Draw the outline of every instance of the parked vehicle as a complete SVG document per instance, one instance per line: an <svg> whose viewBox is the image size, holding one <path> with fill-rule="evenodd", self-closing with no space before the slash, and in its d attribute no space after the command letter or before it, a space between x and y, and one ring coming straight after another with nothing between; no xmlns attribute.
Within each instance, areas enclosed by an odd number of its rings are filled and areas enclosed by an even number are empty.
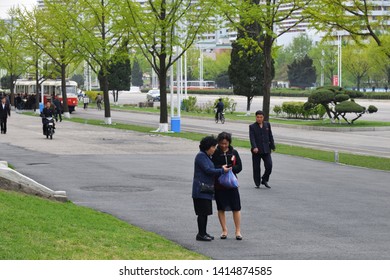
<svg viewBox="0 0 390 280"><path fill-rule="evenodd" d="M146 96L148 101L160 101L160 90L158 89L151 89L153 90L149 90Z"/></svg>

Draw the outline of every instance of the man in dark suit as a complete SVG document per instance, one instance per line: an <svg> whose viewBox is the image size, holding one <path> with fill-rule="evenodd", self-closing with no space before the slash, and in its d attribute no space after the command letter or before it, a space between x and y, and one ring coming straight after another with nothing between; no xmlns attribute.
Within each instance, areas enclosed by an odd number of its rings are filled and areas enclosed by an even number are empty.
<svg viewBox="0 0 390 280"><path fill-rule="evenodd" d="M256 187L259 188L262 183L266 188L271 188L268 183L270 175L272 171L272 165L271 150L275 151L275 146L273 136L271 129L271 126L269 122L264 121L264 113L260 110L256 112L256 122L249 126L249 135L250 139L252 156L253 172L253 177ZM261 158L264 162L265 170L263 176L261 176Z"/></svg>
<svg viewBox="0 0 390 280"><path fill-rule="evenodd" d="M10 106L6 101L6 96L2 97L0 107L0 116L1 130L1 134L6 134L7 128L7 119L9 115L10 117Z"/></svg>

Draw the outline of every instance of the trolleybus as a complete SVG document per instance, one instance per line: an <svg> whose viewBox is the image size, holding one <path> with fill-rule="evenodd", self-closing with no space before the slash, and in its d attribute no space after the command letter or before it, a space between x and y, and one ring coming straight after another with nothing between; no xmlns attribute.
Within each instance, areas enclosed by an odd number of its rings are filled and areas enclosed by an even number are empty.
<svg viewBox="0 0 390 280"><path fill-rule="evenodd" d="M57 96L61 102L63 102L61 84L61 80L46 80L41 83L38 92L36 89L36 80L21 79L17 79L15 83L15 96L21 96L23 100L28 100L34 94L38 99L39 97L39 101L45 103L49 100L53 100L53 98ZM69 108L69 112L72 113L75 109L78 103L77 92L77 84L75 81L67 80L66 85L67 103Z"/></svg>

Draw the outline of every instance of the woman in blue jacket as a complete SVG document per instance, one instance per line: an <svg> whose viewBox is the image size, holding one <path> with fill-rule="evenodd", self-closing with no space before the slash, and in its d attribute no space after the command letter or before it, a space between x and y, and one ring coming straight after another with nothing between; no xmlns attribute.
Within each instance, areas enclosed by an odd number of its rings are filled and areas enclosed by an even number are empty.
<svg viewBox="0 0 390 280"><path fill-rule="evenodd" d="M201 241L210 241L215 238L206 232L208 215L212 215L212 200L215 196L213 194L201 192L201 184L213 185L215 178L226 172L228 172L230 168L225 165L220 168L215 168L214 164L211 160L211 157L214 153L216 149L217 141L213 136L207 136L201 140L199 147L201 151L195 156L194 173L192 191L192 198L193 198L195 214L199 217L197 218L198 228L198 233L196 236L196 240Z"/></svg>

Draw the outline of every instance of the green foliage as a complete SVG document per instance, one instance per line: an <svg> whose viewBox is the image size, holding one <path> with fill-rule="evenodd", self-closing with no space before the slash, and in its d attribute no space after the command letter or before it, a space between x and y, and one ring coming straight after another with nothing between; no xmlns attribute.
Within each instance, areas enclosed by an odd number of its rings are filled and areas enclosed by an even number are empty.
<svg viewBox="0 0 390 280"><path fill-rule="evenodd" d="M306 55L303 59L298 60L294 60L292 64L288 66L288 77L290 84L290 86L294 87L298 87L302 88L311 87L315 84L316 80L316 70L314 66L313 65L313 60L311 59Z"/></svg>
<svg viewBox="0 0 390 280"><path fill-rule="evenodd" d="M351 91L345 90L340 87L331 86L329 87L324 87L318 88L312 92L308 99L308 103L310 103L313 105L322 105L326 111L329 117L333 121L340 121L341 116L348 124L352 124L356 120L360 118L366 111L364 107L359 105L354 101L353 97L360 97L362 94L356 91ZM350 121L345 116L349 113L355 113L357 117L356 117ZM372 112L376 112L374 108L371 106ZM307 103L306 107L310 107L311 105Z"/></svg>
<svg viewBox="0 0 390 280"><path fill-rule="evenodd" d="M374 113L378 111L378 108L377 107L373 105L369 105L369 107L367 109L368 113Z"/></svg>
<svg viewBox="0 0 390 280"><path fill-rule="evenodd" d="M366 109L362 106L361 106L353 101L350 101L346 100L348 101L343 101L337 104L336 103L335 110L336 112L341 113L363 113L365 110Z"/></svg>
<svg viewBox="0 0 390 280"><path fill-rule="evenodd" d="M85 94L89 97L90 101L90 103L94 102L98 94L104 95L103 94L103 92L101 91L85 91Z"/></svg>
<svg viewBox="0 0 390 280"><path fill-rule="evenodd" d="M84 76L80 74L76 74L72 76L71 79L72 80L76 82L77 82L79 88L82 87L83 87L84 83Z"/></svg>
<svg viewBox="0 0 390 280"><path fill-rule="evenodd" d="M282 107L278 105L275 105L273 109L274 113L278 116L282 113Z"/></svg>
<svg viewBox="0 0 390 280"><path fill-rule="evenodd" d="M135 86L142 87L143 85L143 74L140 65L138 61L138 59L135 59L133 64L132 75L131 74L132 80L132 85Z"/></svg>
<svg viewBox="0 0 390 280"><path fill-rule="evenodd" d="M337 102L342 102L347 100L351 97L349 95L345 94L337 94L336 96L335 94L334 100Z"/></svg>
<svg viewBox="0 0 390 280"><path fill-rule="evenodd" d="M263 68L264 60L263 54L257 50L258 46L254 45L245 45L245 36L250 36L254 41L259 36L261 30L258 24L245 25L245 32L241 30L238 34L238 37L236 41L232 43L231 63L228 71L230 80L233 86L234 94L250 97L262 95L262 91L264 76Z"/></svg>
<svg viewBox="0 0 390 280"><path fill-rule="evenodd" d="M181 109L187 112L193 112L197 110L197 105L196 107L197 99L197 98L193 96L189 96L188 99L183 99L182 104L182 105Z"/></svg>
<svg viewBox="0 0 390 280"><path fill-rule="evenodd" d="M311 103L306 102L283 102L282 105L279 110L289 118L302 119L319 119L323 118L323 117L326 112L323 106L319 105L315 105ZM275 107L274 110L275 112Z"/></svg>

